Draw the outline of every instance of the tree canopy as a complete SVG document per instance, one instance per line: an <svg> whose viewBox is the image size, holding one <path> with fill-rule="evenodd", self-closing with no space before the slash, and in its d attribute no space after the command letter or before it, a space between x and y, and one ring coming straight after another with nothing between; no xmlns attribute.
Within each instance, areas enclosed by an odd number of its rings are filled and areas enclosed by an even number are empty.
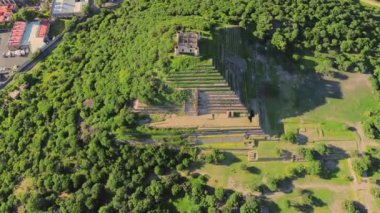
<svg viewBox="0 0 380 213"><path fill-rule="evenodd" d="M355 1L321 0L300 1L280 0L211 0L207 1L191 0L186 1L178 0L135 0L123 2L120 8L113 11L105 10L76 25L72 23L73 32L65 35L62 43L30 72L17 75L14 81L0 91L0 177L0 212L12 212L22 204L29 212L46 211L79 212L111 212L117 209L123 212L146 212L152 210L161 211L168 210L168 200L185 193L196 203L200 203L201 210L216 208L218 201L232 208L241 208L246 212L257 212L257 203L253 200L242 201L241 195L236 193L229 195L218 189L215 195L205 194L205 182L182 180L174 170L186 168L195 159L193 150L155 146L135 147L118 138L118 132L138 130L137 116L131 110L131 101L138 99L147 103L180 103L184 97L164 80L175 66L172 62L175 32L179 29L189 29L201 31L210 31L214 25L237 24L246 29L252 37L267 45L271 45L283 52L297 52L301 56L317 52L336 68L364 72L373 70L375 85L379 84L379 70L374 68L380 66L380 34L379 13L361 6ZM15 100L8 97L9 92L20 89L20 98ZM215 152L211 159L217 162L224 159L222 153ZM28 19L27 11L20 11L20 19ZM368 125L377 129L378 121L372 121ZM316 163L313 172L319 172L319 164ZM19 187L28 183L28 187ZM19 88L26 84L26 89ZM309 152L302 152L312 157Z"/></svg>

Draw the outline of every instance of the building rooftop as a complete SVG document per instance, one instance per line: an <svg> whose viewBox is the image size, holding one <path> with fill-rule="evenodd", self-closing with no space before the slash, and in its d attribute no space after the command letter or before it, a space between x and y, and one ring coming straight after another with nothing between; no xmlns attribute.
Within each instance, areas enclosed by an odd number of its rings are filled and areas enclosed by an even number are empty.
<svg viewBox="0 0 380 213"><path fill-rule="evenodd" d="M177 55L180 54L190 54L199 55L198 41L200 38L200 34L195 32L177 32L177 45L175 48L175 52Z"/></svg>
<svg viewBox="0 0 380 213"><path fill-rule="evenodd" d="M9 40L8 42L8 46L17 46L21 45L22 39L25 32L26 27L27 23L22 21L19 21L15 22L11 31L11 35Z"/></svg>
<svg viewBox="0 0 380 213"><path fill-rule="evenodd" d="M11 19L13 13L12 9L13 11L13 5L7 5L3 6L0 6L0 23L2 23L9 22Z"/></svg>
<svg viewBox="0 0 380 213"><path fill-rule="evenodd" d="M57 17L64 16L73 16L82 14L82 11L85 4L89 1L85 0L54 0L53 2L52 9L52 13L51 11L52 16L59 16Z"/></svg>

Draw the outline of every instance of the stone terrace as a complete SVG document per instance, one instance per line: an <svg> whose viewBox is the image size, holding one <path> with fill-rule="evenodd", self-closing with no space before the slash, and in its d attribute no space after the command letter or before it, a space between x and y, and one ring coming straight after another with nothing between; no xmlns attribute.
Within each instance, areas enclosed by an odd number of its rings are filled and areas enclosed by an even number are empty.
<svg viewBox="0 0 380 213"><path fill-rule="evenodd" d="M231 117L238 114L243 115L247 115L247 110L244 105L240 102L239 98L231 89L220 73L211 65L200 65L194 70L178 71L168 79L179 88L186 89L191 89L193 92L193 96L185 105L185 115L196 115L215 114L215 116L223 115L227 117Z"/></svg>

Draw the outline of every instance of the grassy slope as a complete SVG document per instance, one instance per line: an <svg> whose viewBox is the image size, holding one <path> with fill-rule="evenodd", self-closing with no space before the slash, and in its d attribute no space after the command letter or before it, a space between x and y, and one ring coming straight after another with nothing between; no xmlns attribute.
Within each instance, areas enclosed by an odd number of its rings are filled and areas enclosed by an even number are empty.
<svg viewBox="0 0 380 213"><path fill-rule="evenodd" d="M380 1L374 0L361 0L359 1L365 5L368 5L380 8Z"/></svg>
<svg viewBox="0 0 380 213"><path fill-rule="evenodd" d="M282 120L285 124L284 129L293 129L298 126L286 126L301 122L310 124L314 123L318 128L321 124L326 137L344 139L352 139L352 133L340 127L347 124L352 125L361 121L364 113L377 105L377 100L373 95L372 90L366 75L360 74L347 74L348 79L344 80L330 78L326 78L314 87L313 90L302 93L296 93L293 89L285 87L282 91L279 98L267 100L268 112L271 122L273 128L281 118L285 118ZM334 95L322 97L323 99L316 101L313 99L318 91L325 91L329 88L331 84L336 85L335 91L326 91L334 93ZM295 107L293 99L301 100L299 106ZM316 102L311 108L307 102L311 103ZM282 108L274 107L279 105L283 106ZM296 112L296 116L292 115ZM297 96L297 98L292 97Z"/></svg>
<svg viewBox="0 0 380 213"><path fill-rule="evenodd" d="M376 105L376 100L372 93L372 89L368 83L368 80L360 74L350 74L348 78L363 78L363 82L357 82L351 79L349 79L346 83L345 80L341 81L335 80L335 81L339 82L341 86L342 98L334 98L326 97L326 104L320 106L313 110L302 115L306 119L317 120L321 121L326 120L333 120L352 123L360 121L362 119L363 113L375 105ZM347 85L352 83L351 82L356 84L354 85Z"/></svg>

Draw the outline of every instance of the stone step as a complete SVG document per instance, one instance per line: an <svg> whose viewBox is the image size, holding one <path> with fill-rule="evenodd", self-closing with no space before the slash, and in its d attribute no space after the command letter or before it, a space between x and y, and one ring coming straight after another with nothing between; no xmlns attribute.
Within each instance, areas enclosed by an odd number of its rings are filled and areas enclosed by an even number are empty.
<svg viewBox="0 0 380 213"><path fill-rule="evenodd" d="M231 90L227 91L205 91L200 93L202 93L201 95L207 96L211 96L226 95L236 96L237 97L235 93Z"/></svg>
<svg viewBox="0 0 380 213"><path fill-rule="evenodd" d="M208 106L207 109L210 110L219 110L232 111L239 110L239 111L241 110L245 112L247 112L246 108L245 107L235 106Z"/></svg>
<svg viewBox="0 0 380 213"><path fill-rule="evenodd" d="M206 85L208 84L204 84L200 85L176 85L181 88L191 89L191 88L200 90L213 91L227 91L231 89L226 85L220 84L214 84Z"/></svg>
<svg viewBox="0 0 380 213"><path fill-rule="evenodd" d="M212 88L207 88L201 87L203 88L196 88L199 90L207 92L209 91L216 92L222 92L228 91L232 90L228 87L214 88L216 87Z"/></svg>
<svg viewBox="0 0 380 213"><path fill-rule="evenodd" d="M210 87L227 87L229 88L227 84L225 83L219 83L209 82L211 83L197 82L199 83L193 82L195 83L181 83L175 84L179 87L195 87L193 88L205 87L209 88Z"/></svg>
<svg viewBox="0 0 380 213"><path fill-rule="evenodd" d="M211 71L211 69L209 70L187 70L177 71L171 74L185 74L196 73L200 74L205 73L218 73L220 76L220 74L217 70L213 69Z"/></svg>
<svg viewBox="0 0 380 213"><path fill-rule="evenodd" d="M238 103L208 103L203 106L206 106L210 108L213 107L219 107L228 108L231 107L229 108L233 107L238 108L242 108L246 109L245 108L242 104Z"/></svg>
<svg viewBox="0 0 380 213"><path fill-rule="evenodd" d="M246 110L236 109L237 110L229 109L209 109L208 108L207 113L211 114L209 113L221 113L219 114L227 113L229 111L234 111L232 112L247 114L247 111Z"/></svg>
<svg viewBox="0 0 380 213"><path fill-rule="evenodd" d="M220 84L229 85L223 80L210 80L198 79L194 79L192 80L182 80L170 81L173 83L178 85L179 84Z"/></svg>
<svg viewBox="0 0 380 213"><path fill-rule="evenodd" d="M176 82L181 81L193 81L197 80L210 81L214 80L216 81L220 80L225 81L223 77L219 75L209 76L204 76L193 75L189 76L178 76L170 77L169 76L168 81Z"/></svg>
<svg viewBox="0 0 380 213"><path fill-rule="evenodd" d="M172 75L168 77L168 80L179 80L188 78L192 79L196 78L197 79L203 78L207 79L208 78L213 79L217 78L218 79L225 79L218 73L190 73L186 74L178 74Z"/></svg>
<svg viewBox="0 0 380 213"><path fill-rule="evenodd" d="M216 96L205 96L207 99L212 100L237 100L241 101L240 100L236 95L218 95L220 96L214 95Z"/></svg>

